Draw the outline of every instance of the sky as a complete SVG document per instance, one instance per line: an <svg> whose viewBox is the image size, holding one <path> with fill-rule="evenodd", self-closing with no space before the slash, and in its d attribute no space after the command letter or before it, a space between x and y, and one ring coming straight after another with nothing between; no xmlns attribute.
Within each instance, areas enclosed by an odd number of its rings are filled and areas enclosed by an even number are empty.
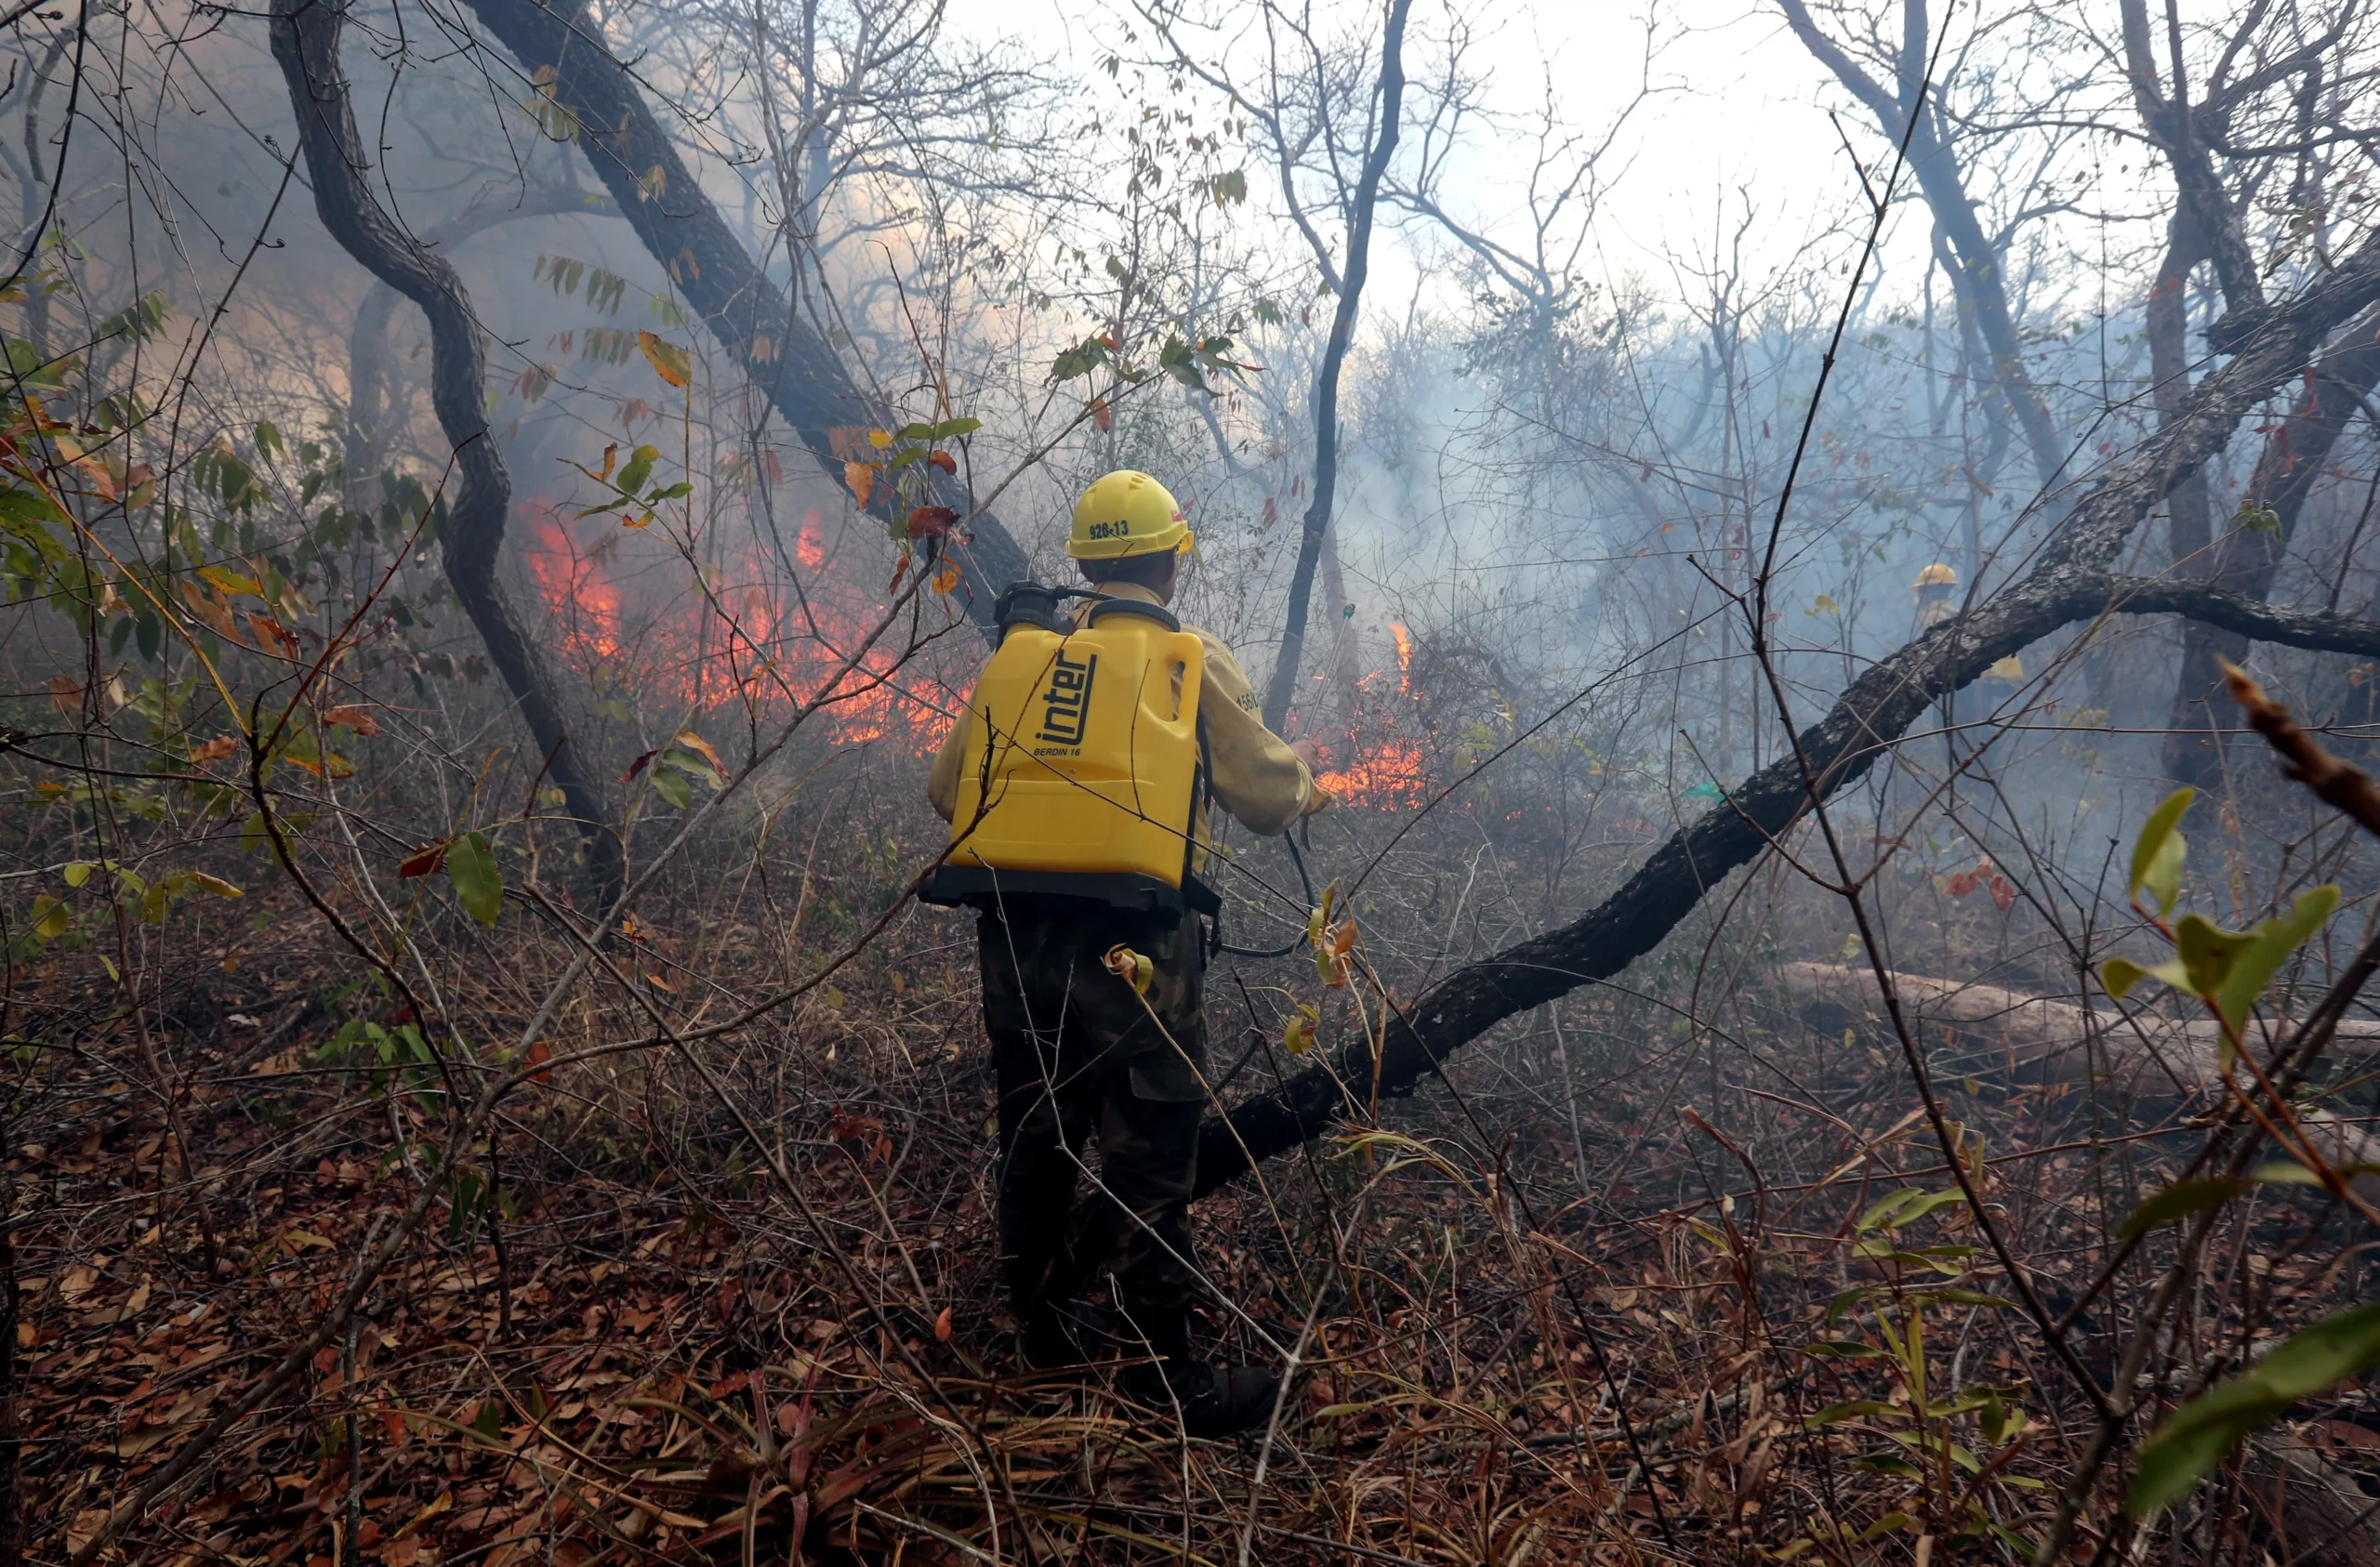
<svg viewBox="0 0 2380 1567"><path fill-rule="evenodd" d="M1783 261L1830 219L1858 207L1858 184L1825 107L1839 97L1771 7L1755 0L1659 0L1660 46L1651 77L1663 89L1631 112L1609 162L1617 176L1599 207L1587 263L1613 279L1631 271L1663 279L1674 257L1710 249L1723 199L1730 228L1748 198L1757 217L1745 244L1752 258ZM1645 75L1645 11L1638 0L1501 0L1474 18L1484 34L1476 58L1489 63L1500 93L1520 106L1536 102L1549 80L1570 125L1597 133L1637 95ZM998 7L954 7L951 24L962 33L1003 36L1047 56L1078 80L1115 41L1120 7L1106 0L1004 0ZM1529 145L1478 149L1455 183L1479 217L1508 217L1522 212ZM1414 281L1414 257L1379 260L1382 293L1401 292Z"/></svg>

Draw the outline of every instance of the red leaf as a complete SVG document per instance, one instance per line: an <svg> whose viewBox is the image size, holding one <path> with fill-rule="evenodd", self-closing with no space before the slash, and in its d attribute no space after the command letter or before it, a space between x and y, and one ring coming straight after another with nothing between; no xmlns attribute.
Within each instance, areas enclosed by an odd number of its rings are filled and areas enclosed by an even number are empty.
<svg viewBox="0 0 2380 1567"><path fill-rule="evenodd" d="M1091 412L1095 428L1104 434L1112 431L1114 425L1113 410L1104 399L1100 399L1092 404Z"/></svg>
<svg viewBox="0 0 2380 1567"><path fill-rule="evenodd" d="M659 749L646 751L634 759L628 769L621 777L622 784L633 782L656 756L659 755Z"/></svg>
<svg viewBox="0 0 2380 1567"><path fill-rule="evenodd" d="M451 839L440 839L416 850L399 864L398 873L402 878L416 878L433 874L442 868Z"/></svg>
<svg viewBox="0 0 2380 1567"><path fill-rule="evenodd" d="M927 461L946 474L955 476L957 472L957 464L955 459L947 451L934 450L929 454Z"/></svg>
<svg viewBox="0 0 2380 1567"><path fill-rule="evenodd" d="M947 1343L952 1336L952 1322L953 1309L946 1305L938 1315L934 1323L934 1335L938 1342Z"/></svg>
<svg viewBox="0 0 2380 1567"><path fill-rule="evenodd" d="M540 1038L531 1046L527 1057L528 1064L538 1067L550 1059L552 1052L549 1044ZM550 1069L533 1073L530 1081L542 1086L550 1080Z"/></svg>
<svg viewBox="0 0 2380 1567"><path fill-rule="evenodd" d="M251 612L246 617L259 651L277 651L283 655L295 660L299 651L299 644L296 636L274 618L260 612Z"/></svg>
<svg viewBox="0 0 2380 1567"><path fill-rule="evenodd" d="M958 521L958 514L953 508L938 506L926 506L912 509L907 521L907 533L912 539L947 536Z"/></svg>

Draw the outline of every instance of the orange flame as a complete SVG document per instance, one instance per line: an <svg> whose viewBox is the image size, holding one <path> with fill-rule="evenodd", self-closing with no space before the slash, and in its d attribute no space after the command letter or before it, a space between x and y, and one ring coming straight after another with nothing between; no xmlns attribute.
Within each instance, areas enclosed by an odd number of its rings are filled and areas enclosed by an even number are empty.
<svg viewBox="0 0 2380 1567"><path fill-rule="evenodd" d="M1343 766L1319 775L1317 781L1345 806L1374 810L1412 810L1425 802L1433 787L1426 754L1412 735L1426 728L1413 698L1411 679L1412 637L1405 625L1390 623L1400 682L1395 697L1382 694L1372 675L1359 683L1364 693L1345 744L1349 758Z"/></svg>
<svg viewBox="0 0 2380 1567"><path fill-rule="evenodd" d="M1316 781L1344 805L1378 810L1415 808L1424 802L1432 785L1424 757L1419 746L1389 739L1373 744L1358 752L1345 768L1323 773Z"/></svg>
<svg viewBox="0 0 2380 1567"><path fill-rule="evenodd" d="M632 676L639 693L699 713L733 706L756 717L781 716L824 693L821 718L841 744L865 744L892 738L906 749L930 756L948 731L959 699L922 659L901 663L897 645L873 647L846 673L841 667L883 612L881 603L831 579L804 583L799 606L783 602L781 576L755 540L734 560L705 570L703 584L687 584L682 562L653 559L649 546L630 546L606 522L576 524L604 530L593 547L583 547L563 509L535 501L526 564L553 621L548 645L587 678ZM796 559L813 569L826 559L821 515L813 508L805 515L796 546ZM663 586L643 593L624 594L617 557L631 548L645 550L653 569L637 574ZM654 603L649 617L632 616L626 606L634 598Z"/></svg>

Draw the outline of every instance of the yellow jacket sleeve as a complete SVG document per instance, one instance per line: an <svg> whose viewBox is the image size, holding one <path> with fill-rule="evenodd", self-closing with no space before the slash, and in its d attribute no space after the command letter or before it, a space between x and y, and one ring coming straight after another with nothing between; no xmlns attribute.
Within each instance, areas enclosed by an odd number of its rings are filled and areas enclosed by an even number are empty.
<svg viewBox="0 0 2380 1567"><path fill-rule="evenodd" d="M1286 744L1264 726L1250 681L1229 649L1209 633L1197 631L1206 648L1200 711L1204 722L1214 799L1257 836L1278 836L1302 818L1329 807L1332 797Z"/></svg>

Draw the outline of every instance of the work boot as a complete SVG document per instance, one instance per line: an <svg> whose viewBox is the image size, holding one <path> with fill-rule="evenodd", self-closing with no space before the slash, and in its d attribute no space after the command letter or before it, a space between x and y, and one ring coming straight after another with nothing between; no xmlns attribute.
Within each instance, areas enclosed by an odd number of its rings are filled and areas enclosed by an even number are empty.
<svg viewBox="0 0 2380 1567"><path fill-rule="evenodd" d="M1158 1364L1141 1364L1127 1369L1121 1381L1125 1391L1137 1401L1160 1411L1178 1406L1185 1435L1213 1441L1263 1426L1270 1417L1280 1386L1276 1376L1265 1368L1245 1364L1221 1368L1196 1362L1171 1359Z"/></svg>
<svg viewBox="0 0 2380 1567"><path fill-rule="evenodd" d="M1025 1311L1020 1345L1025 1363L1035 1371L1049 1372L1082 1367L1091 1359L1086 1348L1086 1327L1073 1309L1067 1304L1041 1303Z"/></svg>

